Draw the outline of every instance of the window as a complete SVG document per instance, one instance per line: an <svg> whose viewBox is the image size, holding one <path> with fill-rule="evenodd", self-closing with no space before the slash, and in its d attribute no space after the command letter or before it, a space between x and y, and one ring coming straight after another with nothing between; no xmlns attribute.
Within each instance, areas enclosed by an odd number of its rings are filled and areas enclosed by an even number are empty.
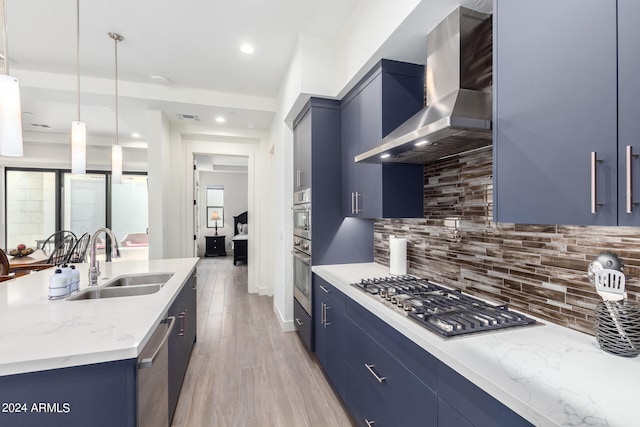
<svg viewBox="0 0 640 427"><path fill-rule="evenodd" d="M148 205L147 176L140 174L123 174L123 183L109 188L109 172L90 172L85 175L73 175L67 171L5 168L6 195L5 202L6 215L5 248L10 250L22 242L29 247L39 247L46 238L58 230L69 230L79 237L86 232L92 233L99 228L107 226L112 229L123 249L123 259L148 259L148 253Z"/></svg>
<svg viewBox="0 0 640 427"><path fill-rule="evenodd" d="M28 247L37 247L50 235L56 231L56 187L57 173L52 171L6 170L6 182L6 249L14 248L19 244L23 243Z"/></svg>
<svg viewBox="0 0 640 427"><path fill-rule="evenodd" d="M224 226L224 186L208 186L206 190L206 198L207 208L206 212L207 216L207 228L220 228Z"/></svg>

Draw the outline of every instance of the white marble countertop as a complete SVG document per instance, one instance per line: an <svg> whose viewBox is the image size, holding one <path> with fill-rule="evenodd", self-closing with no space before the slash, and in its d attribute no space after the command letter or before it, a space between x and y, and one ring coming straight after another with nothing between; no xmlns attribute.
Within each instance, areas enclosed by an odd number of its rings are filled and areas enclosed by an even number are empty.
<svg viewBox="0 0 640 427"><path fill-rule="evenodd" d="M174 272L173 276L157 293L139 296L73 301L48 299L49 276L54 272L50 269L0 283L0 375L7 375L117 360L136 358L158 323L164 316L182 286L194 270L198 262L197 258L128 261L100 264L101 274L98 285L124 274L155 272ZM80 291L88 287L88 264L75 264L80 272Z"/></svg>
<svg viewBox="0 0 640 427"><path fill-rule="evenodd" d="M619 357L600 350L595 337L547 322L540 326L517 328L445 340L416 323L406 316L388 307L381 301L350 285L364 278L386 276L390 274L387 267L373 263L314 266L313 271L413 341L536 426L634 426L640 423L636 404L640 394L640 357L632 358Z"/></svg>

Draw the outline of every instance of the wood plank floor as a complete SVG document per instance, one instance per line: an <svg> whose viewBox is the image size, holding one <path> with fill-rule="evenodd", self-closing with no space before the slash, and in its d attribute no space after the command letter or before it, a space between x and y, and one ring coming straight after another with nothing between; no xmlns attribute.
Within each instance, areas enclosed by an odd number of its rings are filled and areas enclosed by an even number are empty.
<svg viewBox="0 0 640 427"><path fill-rule="evenodd" d="M286 333L281 330L272 308L273 298L247 293L247 265L232 266L232 257L202 258L198 265L198 324L197 341L194 348L172 425L174 427L244 426L305 427L329 426L348 427L352 425L343 407L327 382L316 359L307 352L295 333Z"/></svg>

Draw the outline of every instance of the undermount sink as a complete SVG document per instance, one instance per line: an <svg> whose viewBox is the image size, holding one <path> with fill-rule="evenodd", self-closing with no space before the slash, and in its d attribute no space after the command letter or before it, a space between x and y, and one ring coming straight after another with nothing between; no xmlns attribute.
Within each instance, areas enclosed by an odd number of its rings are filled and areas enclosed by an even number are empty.
<svg viewBox="0 0 640 427"><path fill-rule="evenodd" d="M122 275L110 280L99 286L92 286L68 298L66 298L70 301L123 297L146 295L152 294L158 292L165 283L172 277L174 273L141 273L139 274L132 274Z"/></svg>
<svg viewBox="0 0 640 427"><path fill-rule="evenodd" d="M102 285L103 288L112 287L125 287L156 284L162 286L173 276L173 273L143 273L141 274L133 274L120 276Z"/></svg>
<svg viewBox="0 0 640 427"><path fill-rule="evenodd" d="M87 289L75 295L68 298L69 301L110 298L146 295L158 292L163 285L158 284L150 284L152 285L125 287L95 287Z"/></svg>

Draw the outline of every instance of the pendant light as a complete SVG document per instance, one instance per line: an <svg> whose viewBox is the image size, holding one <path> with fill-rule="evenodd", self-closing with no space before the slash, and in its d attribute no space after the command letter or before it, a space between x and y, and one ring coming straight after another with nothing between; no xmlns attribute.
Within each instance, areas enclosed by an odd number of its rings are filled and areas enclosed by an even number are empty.
<svg viewBox="0 0 640 427"><path fill-rule="evenodd" d="M9 75L9 62L7 28L7 9L6 0L2 0L3 12L4 68L4 74L0 76L0 156L6 156L19 157L23 156L23 150L22 129L19 84L17 79Z"/></svg>
<svg viewBox="0 0 640 427"><path fill-rule="evenodd" d="M71 128L71 174L86 174L86 124L81 122L80 111L80 24L80 1L77 0L77 109L77 121L72 121Z"/></svg>
<svg viewBox="0 0 640 427"><path fill-rule="evenodd" d="M119 134L118 122L118 51L117 47L119 42L125 38L119 34L110 32L108 34L110 38L114 40L115 48L115 114L116 118L115 123L115 145L112 146L112 184L122 184L122 148L118 143L118 132Z"/></svg>

